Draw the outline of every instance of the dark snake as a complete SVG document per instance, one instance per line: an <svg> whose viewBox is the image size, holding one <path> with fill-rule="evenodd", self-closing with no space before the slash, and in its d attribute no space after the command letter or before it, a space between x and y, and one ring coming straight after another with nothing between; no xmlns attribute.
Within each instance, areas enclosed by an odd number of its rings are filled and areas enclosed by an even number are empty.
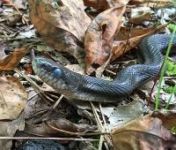
<svg viewBox="0 0 176 150"><path fill-rule="evenodd" d="M117 103L122 101L124 97L128 96L137 88L141 86L150 80L154 79L159 73L163 60L163 56L161 52L168 47L172 35L164 34L156 34L149 36L145 37L139 44L140 64L136 64L128 67L122 70L118 73L116 77L113 81L109 81L85 75L81 75L70 70L66 68L60 64L58 64L51 60L41 57L36 57L33 61L33 68L35 72L42 80L69 99L74 99L86 101L103 102L115 102ZM175 34L172 42L174 49L176 46L176 36Z"/></svg>

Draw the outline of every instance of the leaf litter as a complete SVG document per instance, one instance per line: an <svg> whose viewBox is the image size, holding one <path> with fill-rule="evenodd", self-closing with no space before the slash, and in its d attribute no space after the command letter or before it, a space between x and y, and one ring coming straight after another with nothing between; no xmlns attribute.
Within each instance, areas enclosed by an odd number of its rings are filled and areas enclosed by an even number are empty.
<svg viewBox="0 0 176 150"><path fill-rule="evenodd" d="M0 131L1 135L0 139L9 139L6 137L25 139L28 134L34 138L41 136L48 138L53 137L63 139L59 143L64 147L68 149L80 149L83 147L86 149L107 149L112 146L115 149L126 149L128 150L136 148L141 149L176 149L174 133L175 133L175 96L172 92L175 85L175 65L172 61L168 63L168 68L163 84L163 89L161 95L161 112L155 115L154 108L154 103L155 93L157 86L157 82L152 82L145 87L137 89L130 98L121 104L113 105L86 103L82 104L75 102L69 103L66 98L58 93L52 88L42 82L33 72L31 68L31 56L29 53L32 48L37 54L54 59L54 61L61 63L76 72L83 74L90 74L95 71L102 78L107 78L111 80L118 70L136 62L135 52L138 44L143 37L159 32L168 32L167 23L175 20L175 10L172 1L168 0L156 1L147 2L143 0L107 0L100 1L96 0L72 1L66 0L62 1L46 0L30 0L26 1L22 0L6 1L0 1L0 10L1 14L0 19L0 44L0 68L2 72L1 77L1 104L0 108L1 112L0 116L2 129ZM6 150L12 147L11 140L6 140L0 144ZM173 94L172 99L168 105L169 110L164 109L171 94ZM16 140L16 149L23 144L20 140ZM162 11L168 12L163 15ZM153 83L156 84L152 90ZM5 131L14 131L9 133ZM119 65L115 64L119 61ZM94 140L97 142L90 142Z"/></svg>

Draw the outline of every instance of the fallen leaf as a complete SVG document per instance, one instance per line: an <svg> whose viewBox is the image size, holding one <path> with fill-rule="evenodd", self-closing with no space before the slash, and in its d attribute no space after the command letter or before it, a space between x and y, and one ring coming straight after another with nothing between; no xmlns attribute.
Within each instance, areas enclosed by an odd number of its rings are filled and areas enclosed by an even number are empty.
<svg viewBox="0 0 176 150"><path fill-rule="evenodd" d="M108 8L109 8L108 2L105 0L100 0L102 1L96 0L84 0L84 4L87 6L92 7L98 10L104 10Z"/></svg>
<svg viewBox="0 0 176 150"><path fill-rule="evenodd" d="M123 149L126 150L131 150L135 147L138 149L155 149L157 150L164 149L169 146L173 148L176 146L175 144L176 143L172 141L175 140L174 136L170 133L171 132L164 127L163 128L162 122L160 119L152 117L149 115L147 115L147 116L139 118L130 122L123 127L118 129L114 129L112 133L112 138L115 149L120 150L124 147ZM169 144L166 143L168 142Z"/></svg>
<svg viewBox="0 0 176 150"><path fill-rule="evenodd" d="M83 46L83 44L82 44L85 32L91 20L90 19L86 14L84 11L84 6L82 1L78 0L71 1L67 0L62 0L58 2L51 0L29 0L30 12L30 17L32 22L39 33L44 40L52 47L59 51L62 51L67 52L76 58L77 58L79 62L84 57L82 53L84 53Z"/></svg>
<svg viewBox="0 0 176 150"><path fill-rule="evenodd" d="M92 71L91 70L92 66L100 65L104 63L108 58L110 56L113 40L115 32L117 32L120 28L121 22L122 24L122 19L121 19L126 9L126 7L125 6L121 6L119 7L111 8L101 13L92 21L87 30L85 35L85 39L84 44L86 52L86 59L85 57L86 65L86 71L89 75Z"/></svg>
<svg viewBox="0 0 176 150"><path fill-rule="evenodd" d="M19 14L15 14L7 16L8 20L7 18L7 22L6 20L8 26L12 27L16 25L18 21L19 22L21 19L21 15Z"/></svg>
<svg viewBox="0 0 176 150"><path fill-rule="evenodd" d="M11 121L0 121L0 128L1 126L0 133L1 138L2 136L7 137L13 137L15 135L16 131L22 131L24 129L25 123L24 118L22 116L24 115L21 115L18 119ZM0 140L0 144L1 150L10 150L12 146L12 140Z"/></svg>
<svg viewBox="0 0 176 150"><path fill-rule="evenodd" d="M157 8L158 7L166 7L174 5L173 4L173 0L152 0L148 1L144 0L130 0L130 4L135 5L145 6Z"/></svg>
<svg viewBox="0 0 176 150"><path fill-rule="evenodd" d="M27 94L24 88L18 79L13 77L0 77L0 83L1 87L0 92L0 119L14 119L18 117L18 116L24 108L26 104L27 96Z"/></svg>
<svg viewBox="0 0 176 150"><path fill-rule="evenodd" d="M95 126L91 126L84 124L79 124L73 123L70 121L66 119L62 118L59 118L55 120L53 119L51 119L47 121L40 123L42 124L33 125L29 125L27 124L25 128L25 132L29 134L37 135L42 136L52 136L67 135L76 136L80 134L83 134L89 131L94 131L96 129Z"/></svg>
<svg viewBox="0 0 176 150"><path fill-rule="evenodd" d="M92 7L98 10L103 10L114 7L121 5L125 5L130 1L128 0L104 0L98 1L100 0L84 0L84 4L87 6Z"/></svg>
<svg viewBox="0 0 176 150"><path fill-rule="evenodd" d="M10 0L2 0L2 3L11 4L13 2Z"/></svg>
<svg viewBox="0 0 176 150"><path fill-rule="evenodd" d="M13 70L18 64L24 55L28 52L29 52L30 48L26 46L27 47L17 48L16 48L13 52L6 56L4 55L5 57L2 59L1 57L0 64L0 70L2 71L6 71ZM1 55L2 57L2 54Z"/></svg>
<svg viewBox="0 0 176 150"><path fill-rule="evenodd" d="M112 60L114 60L122 55L133 48L135 48L144 37L152 34L159 31L165 27L167 26L165 25L161 25L157 27L147 28L148 29L136 28L136 29L134 28L130 30L125 28L121 28L121 29L115 38L113 45L112 52Z"/></svg>
<svg viewBox="0 0 176 150"><path fill-rule="evenodd" d="M163 111L156 113L154 113L153 116L158 118L162 120L164 127L165 127L170 130L173 130L171 129L176 128L176 114L175 110L169 110L171 111L164 110L166 111L161 112Z"/></svg>
<svg viewBox="0 0 176 150"><path fill-rule="evenodd" d="M73 123L70 121L66 119L62 118L54 120L52 120L48 121L47 124L49 126L57 131L57 128L59 132L60 129L63 130L72 132L76 134L82 133L86 133L90 131L94 131L96 128L96 126L91 125L93 126L91 126L87 124L81 124L81 123L79 124Z"/></svg>
<svg viewBox="0 0 176 150"><path fill-rule="evenodd" d="M158 136L164 139L168 139L171 138L172 135L171 134L167 129L163 127L162 122L161 120L155 117L151 117L150 115L146 115L148 116L141 117L134 120L128 123L123 127L118 129L113 129L112 134L115 134L122 131L127 130L140 131L149 133L154 134L157 136Z"/></svg>
<svg viewBox="0 0 176 150"><path fill-rule="evenodd" d="M114 150L149 150L175 150L176 148L175 139L167 140L165 140L160 137L153 134L148 133L139 131L124 130L126 131L119 132L119 133L115 135L116 137L114 141L113 142L113 146Z"/></svg>
<svg viewBox="0 0 176 150"><path fill-rule="evenodd" d="M146 112L146 109L144 108L144 104L143 102L138 100L134 100L134 101L128 104L129 105L125 105L114 107L115 106L111 107L103 107L102 110L104 111L102 111L108 118L109 125L108 127L114 128L112 127L119 126L124 125L124 124L141 116ZM133 112L134 113L129 113L129 112Z"/></svg>

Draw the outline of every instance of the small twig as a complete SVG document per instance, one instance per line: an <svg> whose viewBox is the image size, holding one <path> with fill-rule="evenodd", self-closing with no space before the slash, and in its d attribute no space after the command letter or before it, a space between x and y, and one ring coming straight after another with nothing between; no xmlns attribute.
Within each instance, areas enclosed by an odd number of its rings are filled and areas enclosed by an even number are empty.
<svg viewBox="0 0 176 150"><path fill-rule="evenodd" d="M107 123L105 117L103 113L102 106L103 105L99 104L99 108L101 113L104 125L104 129L103 127L105 133L106 132L110 132L110 130L108 128ZM105 145L107 150L109 150L109 148L106 142L104 142ZM108 140L109 145L111 142L110 143L108 139L110 139L105 136L105 139ZM101 149L100 148L100 150L101 150Z"/></svg>
<svg viewBox="0 0 176 150"><path fill-rule="evenodd" d="M47 122L45 122L47 126L51 128L56 131L69 135L76 136L88 136L99 135L110 134L106 132L99 132L91 133L77 132L73 132L61 129L57 128L53 126Z"/></svg>
<svg viewBox="0 0 176 150"><path fill-rule="evenodd" d="M30 119L31 119L40 115L42 115L47 112L48 112L49 109L41 109L43 110L39 110L29 117L27 118Z"/></svg>
<svg viewBox="0 0 176 150"><path fill-rule="evenodd" d="M158 78L157 76L154 80L154 83L149 94L149 99L151 103L152 100L152 94L156 85ZM159 72L159 74L160 74L160 73Z"/></svg>
<svg viewBox="0 0 176 150"><path fill-rule="evenodd" d="M106 69L104 70L111 74L115 76L116 74L116 73L108 69Z"/></svg>
<svg viewBox="0 0 176 150"><path fill-rule="evenodd" d="M105 117L103 113L102 106L103 105L99 104L99 108L101 113L104 124L104 127L106 131L107 129L107 125Z"/></svg>
<svg viewBox="0 0 176 150"><path fill-rule="evenodd" d="M90 104L92 108L93 113L95 117L97 125L99 130L101 131L103 127L101 123L101 121L99 117L95 107L91 101Z"/></svg>
<svg viewBox="0 0 176 150"><path fill-rule="evenodd" d="M52 108L53 110L56 109L56 108L62 99L63 99L64 95L61 95L57 101L55 103Z"/></svg>
<svg viewBox="0 0 176 150"><path fill-rule="evenodd" d="M92 109L93 112L97 122L98 128L100 131L104 131L104 129L100 119L96 110L95 107L92 102L90 102ZM98 150L102 150L102 146L104 139L104 138L101 134L99 142Z"/></svg>
<svg viewBox="0 0 176 150"><path fill-rule="evenodd" d="M14 71L24 78L29 82L30 82L30 83L32 86L36 91L46 102L46 103L50 103L46 100L50 100L48 101L53 102L55 101L53 100L48 96L47 95L46 93L45 95L45 91L39 86L30 78L26 75L21 72L21 71L16 68L15 67Z"/></svg>
<svg viewBox="0 0 176 150"><path fill-rule="evenodd" d="M0 140L53 140L68 141L97 141L100 139L96 139L84 138L70 138L56 137L14 137L0 136Z"/></svg>
<svg viewBox="0 0 176 150"><path fill-rule="evenodd" d="M30 82L34 89L36 89L37 93L38 92L44 91L40 88L42 87L40 87L31 79L26 75L21 72L21 71L16 68L15 67L14 71L19 74L19 75L23 77L29 82Z"/></svg>

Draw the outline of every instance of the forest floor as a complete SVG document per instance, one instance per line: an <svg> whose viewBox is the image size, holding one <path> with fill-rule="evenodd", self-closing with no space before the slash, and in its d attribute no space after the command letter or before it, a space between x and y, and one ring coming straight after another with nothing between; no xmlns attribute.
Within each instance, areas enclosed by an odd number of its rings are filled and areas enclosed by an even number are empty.
<svg viewBox="0 0 176 150"><path fill-rule="evenodd" d="M141 0L72 0L5 0L1 0L0 3L0 110L0 150L26 150L30 149L37 150L51 149L66 150L70 149L79 150L108 150L112 149L119 150L131 150L135 149L140 150L176 150L176 57L175 48L173 55L165 56L164 65L167 68L162 69L159 75L152 80L134 90L133 93L116 103L107 103L72 100L58 90L44 82L34 70L34 59L38 57L48 58L75 72L84 76L88 75L105 80L113 80L119 71L129 66L138 63L138 46L142 39L148 36L158 33L175 34L176 30L176 2L173 0L153 0L149 1Z"/></svg>

